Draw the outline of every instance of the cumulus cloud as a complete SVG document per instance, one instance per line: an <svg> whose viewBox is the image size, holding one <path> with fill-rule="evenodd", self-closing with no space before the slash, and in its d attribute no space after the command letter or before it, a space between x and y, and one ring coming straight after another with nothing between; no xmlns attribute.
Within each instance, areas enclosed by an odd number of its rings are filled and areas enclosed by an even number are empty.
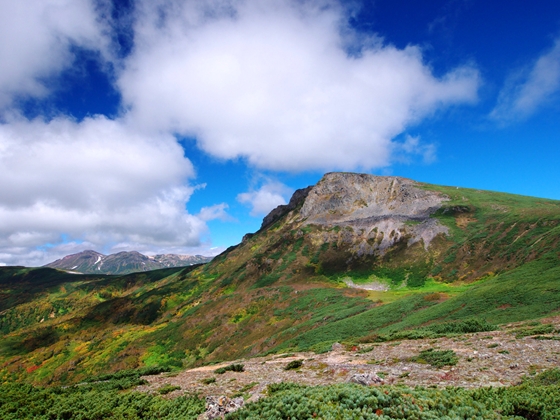
<svg viewBox="0 0 560 420"><path fill-rule="evenodd" d="M0 206L0 263L38 265L86 248L109 251L123 250L179 252L203 245L209 219L228 220L226 203L205 207L197 214L189 214L185 208L194 189L190 182L196 173L174 135L195 137L200 150L222 159L244 158L252 167L286 171L366 169L388 165L397 150L426 157L430 151L413 139L399 146L392 140L411 125L447 106L476 101L479 82L478 71L468 66L460 67L441 77L435 77L416 46L399 49L374 36L363 36L348 26L348 11L334 0L288 0L268 2L253 0L139 0L135 5L133 50L127 57L109 54L113 36L106 0L25 0L0 3ZM123 97L122 113L116 121L97 115L78 122L62 116L49 121L38 119L30 121L20 117L14 106L22 96L44 97L53 91L52 80L74 63L76 48L88 50L114 62L117 73L116 87ZM262 215L285 201L291 191L284 185L270 181L258 189L239 194L238 200L250 206L252 215Z"/></svg>
<svg viewBox="0 0 560 420"><path fill-rule="evenodd" d="M529 68L516 71L508 80L498 96L497 105L491 113L489 117L502 122L508 122L529 117L542 105L549 101L553 95L557 94L560 89L560 38L557 38L553 47L537 59L533 65Z"/></svg>
<svg viewBox="0 0 560 420"><path fill-rule="evenodd" d="M260 216L268 214L273 209L279 205L286 204L287 202L286 198L294 191L282 183L273 181L269 181L258 189L240 194L237 196L237 200L241 203L249 205L251 209L250 215L255 216Z"/></svg>
<svg viewBox="0 0 560 420"><path fill-rule="evenodd" d="M0 1L0 60L2 67L0 74L0 109L10 105L16 96L45 96L49 91L45 80L72 64L73 58L71 47L81 47L107 53L108 44L106 34L106 25L99 18L94 2L87 0L18 0L18 1Z"/></svg>
<svg viewBox="0 0 560 420"><path fill-rule="evenodd" d="M192 247L200 245L200 238L207 230L205 222L215 217L223 217L225 206L204 211L202 217L186 212L186 205L194 189L187 184L195 170L172 135L148 136L141 134L122 122L99 116L78 123L67 118L59 118L51 121L16 119L0 126L0 233L0 254L11 255L0 260L10 264L26 261L48 262L50 256L68 242L77 245L81 243L96 249L125 243L137 247L132 249L175 247Z"/></svg>
<svg viewBox="0 0 560 420"><path fill-rule="evenodd" d="M410 126L444 106L476 100L479 77L476 70L468 66L458 68L440 78L434 76L429 66L423 62L421 49L413 46L400 50L374 37L362 37L346 25L346 11L336 3L323 1L209 1L187 2L163 0L140 2L135 29L135 50L126 61L118 82L131 119L146 129L170 130L196 138L200 149L220 158L229 159L241 157L257 168L296 171L315 169L367 169L387 165L390 161L393 138Z"/></svg>

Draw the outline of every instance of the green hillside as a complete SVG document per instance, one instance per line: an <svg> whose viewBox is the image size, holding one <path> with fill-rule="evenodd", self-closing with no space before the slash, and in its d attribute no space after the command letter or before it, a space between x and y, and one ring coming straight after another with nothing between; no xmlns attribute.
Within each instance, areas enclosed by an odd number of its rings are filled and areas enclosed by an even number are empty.
<svg viewBox="0 0 560 420"><path fill-rule="evenodd" d="M0 267L0 382L23 381L39 384L73 383L101 373L155 366L175 369L288 349L313 349L321 351L338 341L369 341L428 334L454 329L453 325L486 325L538 318L560 313L560 202L500 193L419 184L414 187L444 199L439 207L423 219L415 217L400 221L392 231L365 230L347 223L313 224L300 214L306 197L282 210L273 222L205 265L159 270L122 276L73 275L47 268ZM439 233L427 244L423 241L411 241L420 224L447 228L447 234ZM381 252L368 252L390 238L392 245ZM371 204L356 201L358 210Z"/></svg>

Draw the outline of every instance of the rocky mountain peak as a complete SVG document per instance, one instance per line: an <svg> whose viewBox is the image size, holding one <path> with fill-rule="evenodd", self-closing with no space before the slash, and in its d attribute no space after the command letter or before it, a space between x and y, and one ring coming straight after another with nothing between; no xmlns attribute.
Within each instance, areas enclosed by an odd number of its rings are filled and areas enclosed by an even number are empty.
<svg viewBox="0 0 560 420"><path fill-rule="evenodd" d="M339 226L349 228L340 233L324 232L314 240L320 242L348 243L352 253L358 256L377 254L381 255L398 242L405 241L408 246L420 241L426 250L436 235L449 233L447 228L430 216L437 211L448 198L434 191L423 189L420 183L402 177L380 176L343 172L326 173L316 185L295 192L289 204L278 207L265 217L261 229L265 229L291 211L301 207L292 220L301 225L317 225L326 227Z"/></svg>
<svg viewBox="0 0 560 420"><path fill-rule="evenodd" d="M283 216L290 211L294 210L296 208L305 200L309 193L314 187L310 186L309 187L301 189L296 190L292 196L288 204L284 205L279 205L274 209L264 218L261 226L261 230L267 227L272 224Z"/></svg>
<svg viewBox="0 0 560 420"><path fill-rule="evenodd" d="M351 222L368 220L372 221L390 218L395 219L425 219L440 207L445 198L434 192L420 189L417 182L401 177L383 176L349 173L327 173L309 192L302 207L300 214L305 218L307 224L346 224Z"/></svg>
<svg viewBox="0 0 560 420"><path fill-rule="evenodd" d="M180 267L209 262L212 258L199 255L187 255L163 254L152 256L147 256L135 251L122 251L114 254L104 255L91 250L81 252L61 258L44 266L84 274L124 274L174 267Z"/></svg>

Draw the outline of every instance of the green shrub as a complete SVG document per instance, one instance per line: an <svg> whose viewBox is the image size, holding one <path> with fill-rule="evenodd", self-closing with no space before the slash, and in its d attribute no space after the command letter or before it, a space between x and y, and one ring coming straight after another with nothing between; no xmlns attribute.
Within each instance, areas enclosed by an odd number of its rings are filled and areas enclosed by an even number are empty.
<svg viewBox="0 0 560 420"><path fill-rule="evenodd" d="M497 328L497 326L489 323L485 320L473 318L462 321L456 322L449 322L440 324L432 325L425 328L428 330L433 332L437 334L460 334L480 332L495 331Z"/></svg>
<svg viewBox="0 0 560 420"><path fill-rule="evenodd" d="M228 420L252 419L361 419L410 419L473 418L498 419L499 416L471 398L466 390L429 390L423 389L366 387L350 384L337 384L337 385L318 387L300 387L288 386L283 389L278 385L276 391L270 396L228 415Z"/></svg>
<svg viewBox="0 0 560 420"><path fill-rule="evenodd" d="M214 373L219 374L223 374L228 371L239 372L243 372L244 370L244 365L242 364L232 364L227 366L219 368L214 371Z"/></svg>
<svg viewBox="0 0 560 420"><path fill-rule="evenodd" d="M444 389L419 387L411 388L400 386L365 387L352 384L344 384L310 387L289 383L277 383L268 386L268 396L227 416L228 420L289 419L362 419L367 420L388 419L496 419L534 419L551 420L560 418L560 369L553 369L514 387L483 388L470 390L448 386Z"/></svg>
<svg viewBox="0 0 560 420"><path fill-rule="evenodd" d="M296 369L300 368L303 364L303 360L294 360L290 362L284 367L284 370L289 370Z"/></svg>
<svg viewBox="0 0 560 420"><path fill-rule="evenodd" d="M279 392L289 390L296 390L301 389L305 386L299 384L288 382L280 382L278 383L273 383L268 385L267 388L267 393L270 395Z"/></svg>
<svg viewBox="0 0 560 420"><path fill-rule="evenodd" d="M182 396L172 399L165 399L160 396L137 392L119 391L117 387L112 387L111 383L119 380L110 380L102 383L89 383L78 386L41 388L19 383L0 385L0 419L5 420L36 419L77 419L88 420L107 419L112 420L133 419L194 419L205 410L205 402L201 398L190 396Z"/></svg>
<svg viewBox="0 0 560 420"><path fill-rule="evenodd" d="M327 341L329 342L321 342L314 345L309 348L309 350L317 354L323 354L328 352L331 351L333 342Z"/></svg>
<svg viewBox="0 0 560 420"><path fill-rule="evenodd" d="M227 367L231 369L227 369L230 370L234 372L243 372L244 370L244 365L242 364L232 364Z"/></svg>
<svg viewBox="0 0 560 420"><path fill-rule="evenodd" d="M545 371L531 379L525 378L524 383L533 386L560 386L560 368L555 368L550 370Z"/></svg>
<svg viewBox="0 0 560 420"><path fill-rule="evenodd" d="M535 335L555 333L555 327L551 324L540 324L535 326L531 325L517 329L513 330L512 333L515 333L516 338L522 338Z"/></svg>
<svg viewBox="0 0 560 420"><path fill-rule="evenodd" d="M182 389L180 388L182 387L175 385L167 384L157 389L160 395L165 395L176 390Z"/></svg>
<svg viewBox="0 0 560 420"><path fill-rule="evenodd" d="M449 366L456 365L458 361L458 358L453 350L445 350L439 351L432 349L427 350L421 351L419 355L414 357L410 358L410 361L421 363L429 364L434 367L439 368L445 366Z"/></svg>

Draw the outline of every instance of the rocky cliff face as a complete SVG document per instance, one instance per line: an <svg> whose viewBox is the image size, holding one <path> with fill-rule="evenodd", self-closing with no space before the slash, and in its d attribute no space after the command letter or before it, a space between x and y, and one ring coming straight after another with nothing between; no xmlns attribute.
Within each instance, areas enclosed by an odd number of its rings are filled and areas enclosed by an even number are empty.
<svg viewBox="0 0 560 420"><path fill-rule="evenodd" d="M448 229L430 216L441 207L442 202L447 200L444 196L432 191L421 189L418 183L401 177L391 177L349 173L327 173L319 183L310 189L301 208L300 216L304 225L320 225L326 227L344 227L348 229L328 234L325 241L349 244L358 255L382 254L397 242L406 240L408 246L421 241L426 250L434 237L440 234L448 234Z"/></svg>
<svg viewBox="0 0 560 420"><path fill-rule="evenodd" d="M282 205L278 206L274 209L264 218L261 226L261 230L269 226L289 212L297 208L307 197L309 193L313 188L312 186L303 189L299 189L295 191L287 205Z"/></svg>
<svg viewBox="0 0 560 420"><path fill-rule="evenodd" d="M400 177L378 176L364 174L344 173L328 173L310 191L301 210L302 217L306 218L306 223L331 225L352 223L357 221L370 220L377 220L389 218L408 220L425 220L440 207L445 198L434 192L420 189L414 181Z"/></svg>

